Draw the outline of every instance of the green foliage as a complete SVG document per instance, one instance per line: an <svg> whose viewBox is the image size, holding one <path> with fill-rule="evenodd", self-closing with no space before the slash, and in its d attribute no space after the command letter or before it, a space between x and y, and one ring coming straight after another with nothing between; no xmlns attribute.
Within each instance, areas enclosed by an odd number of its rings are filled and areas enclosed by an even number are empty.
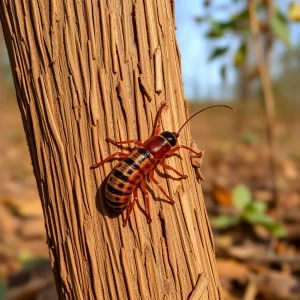
<svg viewBox="0 0 300 300"><path fill-rule="evenodd" d="M209 23L209 28L206 34L206 37L213 40L219 40L226 41L226 37L230 37L230 41L225 46L213 49L209 56L209 61L228 55L232 55L231 61L236 68L240 68L247 60L248 55L250 55L247 50L247 42L250 32L249 9L248 11L247 1L232 0L232 4L227 4L229 20L218 20L214 11L218 10L218 3L215 1L207 1L205 5L207 7L211 7L210 11L214 12L213 14L209 13L205 15L194 18L197 23ZM277 38L283 41L286 45L290 46L289 20L298 21L300 20L300 4L293 2L291 3L288 14L286 15L276 6L274 16L269 20L266 18L268 6L267 2L262 1L260 5L257 6L257 14L262 27L261 36L264 37L271 33L273 38ZM239 8L233 4L239 2L245 4L234 14L230 15L233 6L234 7ZM220 71L223 81L226 77L226 66L223 65ZM235 49L233 49L235 43L231 43L233 38L239 38L239 46ZM222 5L222 12L227 9ZM269 28L271 30L264 30Z"/></svg>
<svg viewBox="0 0 300 300"><path fill-rule="evenodd" d="M207 32L206 37L211 38L211 39L218 38L224 36L225 32L223 27L222 24L223 23L219 23L214 21L210 23L211 27L209 31Z"/></svg>
<svg viewBox="0 0 300 300"><path fill-rule="evenodd" d="M215 218L212 222L213 227L217 228L218 229L226 229L234 226L240 223L240 218L235 216L224 216L226 215Z"/></svg>
<svg viewBox="0 0 300 300"><path fill-rule="evenodd" d="M247 55L247 50L246 43L247 42L243 41L240 46L235 53L234 58L234 66L237 68L241 66L242 66L246 59Z"/></svg>
<svg viewBox="0 0 300 300"><path fill-rule="evenodd" d="M218 229L225 229L230 228L237 225L242 222L244 222L255 225L260 225L264 227L273 235L279 237L285 237L286 233L283 227L276 221L265 213L267 207L266 203L258 200L253 200L250 190L244 185L237 185L233 191L233 206L238 210L238 214L234 216L222 216L218 217L213 220L213 226Z"/></svg>
<svg viewBox="0 0 300 300"><path fill-rule="evenodd" d="M215 48L212 52L209 58L209 60L213 60L218 57L222 56L227 53L227 52L229 48L230 47L217 47L219 48Z"/></svg>
<svg viewBox="0 0 300 300"><path fill-rule="evenodd" d="M251 201L251 194L249 190L246 186L242 185L237 185L233 191L233 204L238 210L243 211L244 211Z"/></svg>
<svg viewBox="0 0 300 300"><path fill-rule="evenodd" d="M288 24L286 20L279 16L279 14L275 14L273 18L271 18L270 22L270 26L275 36L276 36L289 46L291 46L290 41Z"/></svg>

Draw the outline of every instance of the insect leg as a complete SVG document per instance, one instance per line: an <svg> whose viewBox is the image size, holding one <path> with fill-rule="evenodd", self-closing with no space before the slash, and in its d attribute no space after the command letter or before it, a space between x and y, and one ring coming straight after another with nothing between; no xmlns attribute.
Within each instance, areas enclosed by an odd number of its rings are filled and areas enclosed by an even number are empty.
<svg viewBox="0 0 300 300"><path fill-rule="evenodd" d="M145 179L143 179L140 184L142 190L144 194L145 200L145 206L147 218L147 222L149 225L152 221L150 214L150 213L149 196L147 191L146 188L146 183Z"/></svg>
<svg viewBox="0 0 300 300"><path fill-rule="evenodd" d="M109 138L104 139L107 141L105 142L113 143L111 144L118 146L116 145L128 144L133 143L138 146L142 146L142 142L136 139L124 141L115 141Z"/></svg>
<svg viewBox="0 0 300 300"><path fill-rule="evenodd" d="M163 102L160 107L157 113L155 120L155 125L153 129L152 135L150 136L154 136L159 134L160 133L161 123L161 114L163 109L167 106L166 102Z"/></svg>
<svg viewBox="0 0 300 300"><path fill-rule="evenodd" d="M159 135L159 134L161 130L161 124L158 124L154 129L153 134L152 132L152 136L154 136Z"/></svg>
<svg viewBox="0 0 300 300"><path fill-rule="evenodd" d="M182 174L178 171L172 167L160 161L158 164L162 166L165 169L173 171L173 172L179 176L181 177L178 179L184 179L188 177L189 176L185 175Z"/></svg>
<svg viewBox="0 0 300 300"><path fill-rule="evenodd" d="M127 209L126 213L126 217L123 222L123 227L125 227L129 218L130 213L131 213L134 206L138 198L137 193L137 188L135 188L135 190L133 192L133 199L130 203Z"/></svg>
<svg viewBox="0 0 300 300"><path fill-rule="evenodd" d="M107 158L102 161L91 166L90 165L90 169L94 169L97 168L107 162L111 160L117 156L119 156L119 158L124 158L128 156L129 155L122 152L117 152L113 154L107 157Z"/></svg>
<svg viewBox="0 0 300 300"><path fill-rule="evenodd" d="M168 155L172 154L177 151L181 148L183 148L188 150L197 155L198 157L202 157L203 155L203 153L201 152L197 152L190 148L184 145L180 145L170 150L167 154Z"/></svg>
<svg viewBox="0 0 300 300"><path fill-rule="evenodd" d="M159 182L154 178L154 169L152 169L149 173L149 179L156 184L162 193L167 197L169 201L172 205L176 203L175 202L166 192L161 186Z"/></svg>

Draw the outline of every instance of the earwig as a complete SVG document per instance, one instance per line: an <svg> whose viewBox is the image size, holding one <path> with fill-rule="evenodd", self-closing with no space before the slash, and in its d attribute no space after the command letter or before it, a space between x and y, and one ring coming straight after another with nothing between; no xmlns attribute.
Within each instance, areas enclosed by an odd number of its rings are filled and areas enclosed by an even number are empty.
<svg viewBox="0 0 300 300"><path fill-rule="evenodd" d="M175 202L167 193L160 184L154 177L154 170L159 165L165 169L170 170L179 176L178 180L188 178L172 167L163 162L164 158L174 153L182 148L194 153L198 158L202 157L202 152L197 152L190 148L184 145L177 145L177 140L181 131L188 122L199 113L205 110L216 107L224 107L233 110L230 106L224 105L216 105L210 106L199 111L194 114L184 122L177 132L164 131L159 134L161 125L161 115L162 111L166 106L165 101L160 107L157 113L155 124L151 137L143 143L136 139L124 141L116 141L106 138L106 142L110 143L116 146L133 143L137 147L128 154L121 152L116 152L100 162L91 166L90 169L94 169L113 159L117 158L122 159L112 170L107 179L105 188L106 204L113 210L122 213L126 208L126 216L123 221L123 226L125 227L135 204L137 201L137 189L139 185L145 197L145 207L148 224L152 222L150 214L149 197L146 187L146 181L147 177L156 185L168 200L169 203L173 205ZM131 195L133 195L133 199L131 201Z"/></svg>

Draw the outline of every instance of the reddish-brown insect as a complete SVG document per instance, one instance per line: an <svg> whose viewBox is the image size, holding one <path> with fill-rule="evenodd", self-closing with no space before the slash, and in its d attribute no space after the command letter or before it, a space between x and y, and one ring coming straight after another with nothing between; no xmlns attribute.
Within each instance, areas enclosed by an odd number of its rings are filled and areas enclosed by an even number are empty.
<svg viewBox="0 0 300 300"><path fill-rule="evenodd" d="M177 179L183 179L187 177L172 167L164 163L163 159L182 148L190 151L200 157L202 156L202 152L197 152L190 148L184 145L176 146L180 131L194 116L207 109L215 107L223 107L233 109L226 105L214 105L203 109L197 112L187 119L177 132L173 132L165 131L159 134L161 119L161 114L164 107L167 107L165 102L160 107L156 117L156 123L153 130L152 136L143 143L138 140L116 141L106 138L106 141L116 145L120 145L133 143L137 146L133 151L128 154L121 152L116 152L100 162L89 167L94 169L115 158L123 158L116 167L114 167L107 179L105 190L106 202L109 207L115 211L122 212L127 209L126 217L123 222L123 226L126 226L130 214L137 200L137 188L139 185L143 192L145 199L145 205L147 218L147 222L151 223L149 203L149 196L146 187L146 180L147 176L153 183L157 185L161 192L164 194L171 204L175 203L172 199L161 186L159 182L154 177L155 166L159 165L168 170L171 170L180 177ZM133 200L130 199L133 193Z"/></svg>

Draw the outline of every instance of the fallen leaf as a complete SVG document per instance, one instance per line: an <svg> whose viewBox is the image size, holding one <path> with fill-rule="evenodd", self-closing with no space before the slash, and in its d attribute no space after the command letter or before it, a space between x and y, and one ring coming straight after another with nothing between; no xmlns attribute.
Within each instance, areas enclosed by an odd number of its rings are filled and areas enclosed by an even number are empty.
<svg viewBox="0 0 300 300"><path fill-rule="evenodd" d="M24 220L22 225L20 229L20 236L24 239L29 239L42 238L46 237L46 233L45 229L44 220L42 219L27 219L29 220Z"/></svg>
<svg viewBox="0 0 300 300"><path fill-rule="evenodd" d="M266 249L264 246L253 244L247 244L249 245L234 246L230 246L232 247L228 248L228 253L232 256L236 258L244 260L251 259L251 257L256 257L266 253Z"/></svg>
<svg viewBox="0 0 300 300"><path fill-rule="evenodd" d="M14 202L13 206L17 214L25 218L43 218L43 213L41 203L39 199L16 199Z"/></svg>
<svg viewBox="0 0 300 300"><path fill-rule="evenodd" d="M292 276L290 276L281 272L274 271L270 271L267 273L258 275L256 280L257 286L259 293L263 295L266 299L270 299L274 300L278 299L286 299L293 300L300 299L300 285L299 280Z"/></svg>
<svg viewBox="0 0 300 300"><path fill-rule="evenodd" d="M247 278L249 274L249 270L247 266L232 259L218 259L217 262L217 267L218 273L221 278L224 278L232 280L234 279L237 280L243 280Z"/></svg>
<svg viewBox="0 0 300 300"><path fill-rule="evenodd" d="M232 204L232 195L230 190L226 188L221 186L215 185L212 192L214 197L218 203L224 206L231 206Z"/></svg>
<svg viewBox="0 0 300 300"><path fill-rule="evenodd" d="M297 178L299 174L298 173L297 167L294 161L290 159L285 159L285 160L281 162L281 171L284 176L288 179L292 180Z"/></svg>

